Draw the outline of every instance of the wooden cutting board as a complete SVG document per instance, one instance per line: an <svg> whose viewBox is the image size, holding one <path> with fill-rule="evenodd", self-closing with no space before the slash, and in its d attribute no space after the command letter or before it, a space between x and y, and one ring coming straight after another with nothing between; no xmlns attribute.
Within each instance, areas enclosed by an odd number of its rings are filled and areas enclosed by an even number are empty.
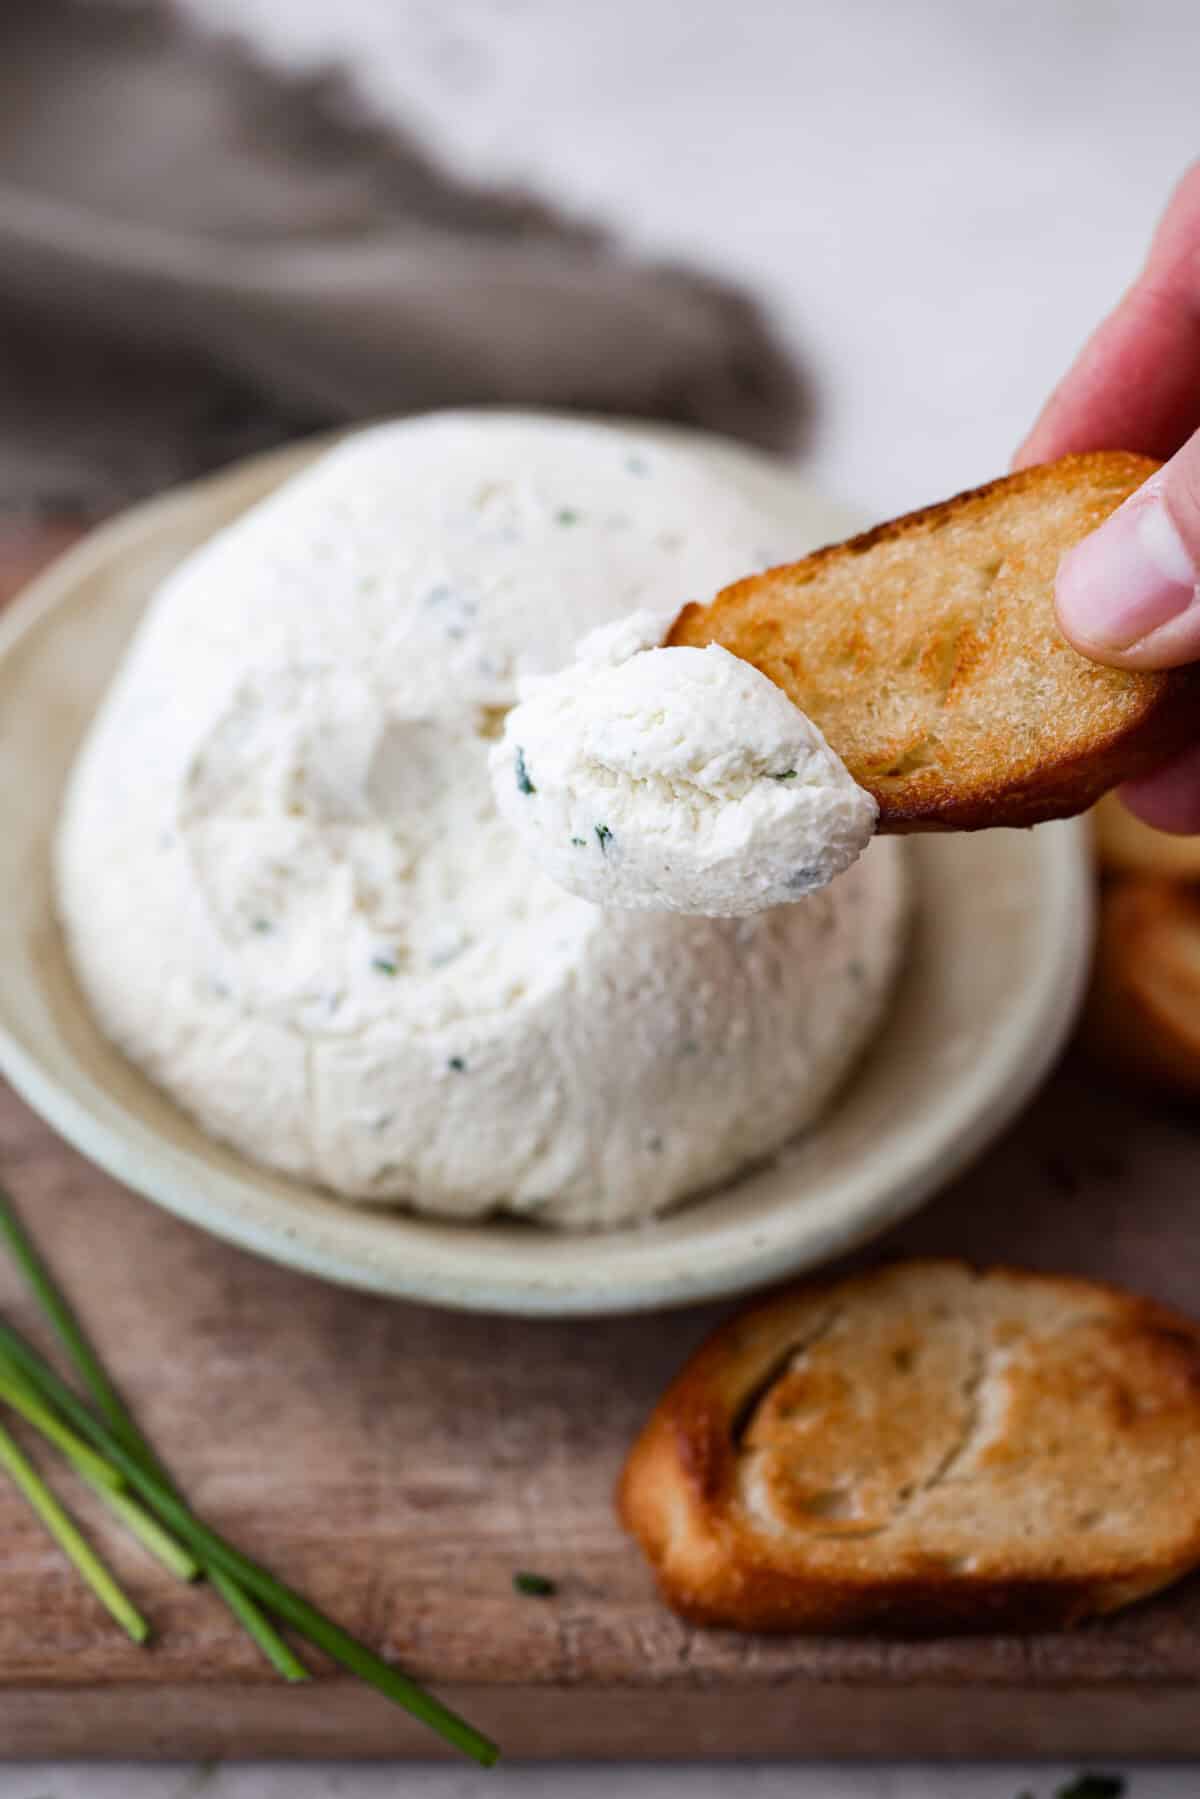
<svg viewBox="0 0 1200 1799"><path fill-rule="evenodd" d="M1127 1755L1200 1755L1200 1579L1102 1624L1039 1638L769 1640L689 1629L659 1605L638 1554L614 1522L610 1492L625 1449L661 1386L725 1307L633 1319L547 1323L455 1315L339 1290L225 1247L122 1190L60 1143L9 1091L0 1089L0 1176L13 1192L151 1435L201 1512L357 1633L435 1687L516 1756L617 1757ZM122 1638L7 1486L0 1487L0 1756L428 1756L436 1743L384 1700L323 1668L307 1689L280 1685L205 1588L181 1588L130 1546L66 1476L59 1483L155 1626L154 1646L141 1651ZM1105 1275L1191 1310L1200 1310L1200 1138L1195 1119L1133 1102L1068 1064L1017 1128L939 1200L871 1253L946 1252ZM0 1264L0 1309L39 1335L35 1314L8 1264ZM511 1583L521 1568L552 1577L554 1598L522 1598ZM0 568L16 559L15 539L0 532ZM28 533L20 554L26 572L39 552Z"/></svg>

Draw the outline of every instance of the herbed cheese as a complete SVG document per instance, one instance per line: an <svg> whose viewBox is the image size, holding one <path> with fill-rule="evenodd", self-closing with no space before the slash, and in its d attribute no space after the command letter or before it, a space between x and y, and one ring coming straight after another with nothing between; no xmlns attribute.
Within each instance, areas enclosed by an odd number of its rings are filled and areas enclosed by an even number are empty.
<svg viewBox="0 0 1200 1799"><path fill-rule="evenodd" d="M496 802L520 844L544 872L570 892L608 908L666 910L705 916L744 916L789 903L826 886L861 854L874 832L878 806L856 783L813 723L764 675L720 646L659 648L669 620L641 613L590 633L578 647L575 663L555 677L527 677L489 760Z"/></svg>
<svg viewBox="0 0 1200 1799"><path fill-rule="evenodd" d="M582 633L643 608L661 613L787 553L790 518L738 478L735 452L705 457L645 431L491 412L435 415L371 429L346 442L203 547L164 582L75 765L57 844L58 902L77 972L106 1033L209 1131L258 1160L362 1202L391 1202L457 1218L503 1210L578 1229L644 1219L767 1154L816 1117L875 1025L896 968L905 886L896 846L880 842L828 890L743 922L604 911L564 891L527 862L493 801L486 764L523 676L561 668Z"/></svg>

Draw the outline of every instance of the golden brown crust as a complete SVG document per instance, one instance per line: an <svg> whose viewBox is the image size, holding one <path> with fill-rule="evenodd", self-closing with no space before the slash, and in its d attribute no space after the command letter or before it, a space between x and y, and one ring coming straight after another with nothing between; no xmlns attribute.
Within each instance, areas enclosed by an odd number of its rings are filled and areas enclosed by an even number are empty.
<svg viewBox="0 0 1200 1799"><path fill-rule="evenodd" d="M1177 835L1157 830L1136 817L1115 794L1108 794L1099 802L1093 814L1093 835L1099 865L1105 874L1132 874L1188 881L1200 881L1200 835Z"/></svg>
<svg viewBox="0 0 1200 1799"><path fill-rule="evenodd" d="M734 1319L705 1344L666 1391L629 1455L618 1490L619 1515L647 1554L666 1602L692 1620L747 1630L796 1631L1042 1628L1117 1608L1166 1585L1200 1560L1200 1329L1164 1308L1096 1283L943 1261L899 1264L839 1282L798 1285Z"/></svg>
<svg viewBox="0 0 1200 1799"><path fill-rule="evenodd" d="M1200 891L1168 880L1137 876L1113 880L1103 889L1097 950L1084 1024L1084 1038L1093 1053L1118 1072L1176 1096L1200 1099Z"/></svg>
<svg viewBox="0 0 1200 1799"><path fill-rule="evenodd" d="M1059 557L1144 482L1157 464L1125 452L1098 452L1024 470L723 589L709 606L685 606L666 640L670 645L718 643L761 669L814 719L855 777L880 803L880 829L893 832L1026 825L1083 811L1104 792L1168 759L1191 739L1200 695L1200 672L1134 673L1102 668L1072 650L1056 627L1052 587Z"/></svg>

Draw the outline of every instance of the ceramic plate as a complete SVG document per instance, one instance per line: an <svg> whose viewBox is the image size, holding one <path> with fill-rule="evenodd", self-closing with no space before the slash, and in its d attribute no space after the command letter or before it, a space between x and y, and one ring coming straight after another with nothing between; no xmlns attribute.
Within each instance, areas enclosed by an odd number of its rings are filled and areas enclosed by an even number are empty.
<svg viewBox="0 0 1200 1799"><path fill-rule="evenodd" d="M827 1120L779 1161L653 1225L575 1239L516 1224L453 1225L349 1206L252 1165L210 1140L102 1040L72 978L51 907L49 857L62 786L76 747L153 589L181 556L311 458L312 445L261 458L139 508L101 529L50 569L0 620L0 1066L31 1106L79 1150L126 1184L198 1226L271 1258L349 1285L456 1307L544 1315L612 1313L668 1306L744 1290L825 1261L900 1218L946 1181L1013 1117L1054 1058L1077 1010L1089 952L1091 892L1084 835L1077 824L910 842L918 912L906 969L886 1025ZM804 491L781 465L708 445L743 483L788 484L797 522L796 554L850 527L848 516Z"/></svg>

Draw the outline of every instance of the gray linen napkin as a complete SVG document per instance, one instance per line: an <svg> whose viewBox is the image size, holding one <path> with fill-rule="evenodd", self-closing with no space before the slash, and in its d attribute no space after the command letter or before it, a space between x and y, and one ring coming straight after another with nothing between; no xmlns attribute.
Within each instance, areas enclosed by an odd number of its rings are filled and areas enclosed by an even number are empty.
<svg viewBox="0 0 1200 1799"><path fill-rule="evenodd" d="M86 0L5 0L0 9L0 503L99 509L317 425L432 405L488 401L573 406L691 420L776 446L793 441L801 411L799 381L754 304L737 290L696 274L630 260L607 235L562 217L525 196L473 189L437 167L401 130L371 122L336 73L300 80L263 70L243 46L200 35L158 4Z"/></svg>

